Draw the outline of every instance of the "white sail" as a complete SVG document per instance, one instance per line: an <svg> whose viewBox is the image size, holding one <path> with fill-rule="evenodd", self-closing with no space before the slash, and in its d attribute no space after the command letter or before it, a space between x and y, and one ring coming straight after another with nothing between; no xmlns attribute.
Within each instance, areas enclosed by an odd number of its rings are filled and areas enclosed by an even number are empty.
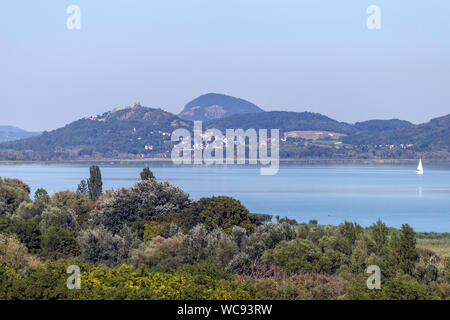
<svg viewBox="0 0 450 320"><path fill-rule="evenodd" d="M422 162L420 158L419 162L416 172L416 173L421 174L423 174L424 171L423 170Z"/></svg>

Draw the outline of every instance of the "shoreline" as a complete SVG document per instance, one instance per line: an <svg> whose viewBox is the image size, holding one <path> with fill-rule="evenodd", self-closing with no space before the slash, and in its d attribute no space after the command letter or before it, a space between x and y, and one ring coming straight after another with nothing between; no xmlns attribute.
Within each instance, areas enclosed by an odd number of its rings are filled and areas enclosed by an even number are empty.
<svg viewBox="0 0 450 320"><path fill-rule="evenodd" d="M56 160L44 161L22 160L0 160L0 165L10 165L33 164L66 164L101 163L116 164L139 163L172 163L172 159L154 158L149 158L147 159L98 159L76 160ZM297 159L288 158L284 159L280 159L280 164L287 163L310 164L417 164L418 159L342 159L331 159L309 158L301 158ZM450 159L421 159L424 163L431 164L450 165ZM230 165L239 165L235 163ZM188 163L181 166L189 165ZM221 164L213 164L216 165L223 165Z"/></svg>

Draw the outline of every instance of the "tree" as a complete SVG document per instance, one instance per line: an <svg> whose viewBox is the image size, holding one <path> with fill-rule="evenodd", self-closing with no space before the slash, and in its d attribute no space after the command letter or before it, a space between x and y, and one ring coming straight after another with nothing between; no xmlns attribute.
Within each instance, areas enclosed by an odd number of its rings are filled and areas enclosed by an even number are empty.
<svg viewBox="0 0 450 320"><path fill-rule="evenodd" d="M245 253L253 260L258 260L263 254L265 250L272 249L279 243L282 241L286 241L294 239L296 235L295 227L287 223L283 223L279 224L265 224L258 226L254 232L248 236L247 240L246 238Z"/></svg>
<svg viewBox="0 0 450 320"><path fill-rule="evenodd" d="M97 201L100 196L101 196L102 192L102 178L100 170L101 169L97 166L94 165L90 167L90 179L89 177L88 182L89 198L93 201Z"/></svg>
<svg viewBox="0 0 450 320"><path fill-rule="evenodd" d="M24 219L17 217L15 217L12 219L0 216L0 232L6 233L13 234L29 249L31 253L36 253L40 250L41 238L41 233L36 222L32 219Z"/></svg>
<svg viewBox="0 0 450 320"><path fill-rule="evenodd" d="M2 180L0 177L0 184L8 185L9 186L15 188L20 189L26 193L29 194L31 191L30 187L19 179L5 178Z"/></svg>
<svg viewBox="0 0 450 320"><path fill-rule="evenodd" d="M85 179L82 179L78 185L77 188L76 193L83 196L84 198L88 198L89 196L89 191L88 184Z"/></svg>
<svg viewBox="0 0 450 320"><path fill-rule="evenodd" d="M19 241L15 237L8 235L0 233L0 265L4 264L16 270L20 270L25 268L29 263L29 257L27 248Z"/></svg>
<svg viewBox="0 0 450 320"><path fill-rule="evenodd" d="M377 252L378 254L382 252L382 250L386 243L388 239L388 229L386 225L380 220L379 220L374 224L372 226L372 236L375 243Z"/></svg>
<svg viewBox="0 0 450 320"><path fill-rule="evenodd" d="M110 198L106 199L102 202L102 209L94 218L97 224L103 224L111 231L115 234L119 233L125 224L130 225L137 221L142 220L150 221L161 215L177 212L188 207L191 203L189 195L180 189L166 182L158 182L154 179L137 182L132 188L123 188L113 192Z"/></svg>
<svg viewBox="0 0 450 320"><path fill-rule="evenodd" d="M357 223L347 222L349 221L345 221L339 225L339 230L342 236L348 240L351 245L354 245L357 239L358 235L358 234L362 232L362 228Z"/></svg>
<svg viewBox="0 0 450 320"><path fill-rule="evenodd" d="M41 219L42 212L48 207L52 207L50 201L46 197L38 198L38 199L33 202L22 202L17 209L12 217L15 218L20 218L28 220L31 219L39 223Z"/></svg>
<svg viewBox="0 0 450 320"><path fill-rule="evenodd" d="M137 266L141 264L144 264L157 270L163 267L167 268L168 267L174 268L182 264L182 258L181 251L183 248L183 244L180 238L177 237L165 238L158 236L151 240L151 242L143 243L137 248L131 251L130 258L131 262Z"/></svg>
<svg viewBox="0 0 450 320"><path fill-rule="evenodd" d="M252 223L251 214L238 200L224 196L218 196L220 197L204 198L200 199L200 208L202 209L199 214L203 223L208 230L212 230L217 227L222 229L226 233L230 234L234 226L239 226L247 230L247 232L252 232L256 227L256 225Z"/></svg>
<svg viewBox="0 0 450 320"><path fill-rule="evenodd" d="M39 201L46 204L50 203L51 200L49 195L47 191L46 190L42 188L38 188L35 192L34 199L35 197L35 201Z"/></svg>
<svg viewBox="0 0 450 320"><path fill-rule="evenodd" d="M145 167L140 174L141 180L144 180L155 179L155 178L152 171L148 168L150 167Z"/></svg>
<svg viewBox="0 0 450 320"><path fill-rule="evenodd" d="M72 232L67 229L56 226L50 226L46 232L42 234L42 239L41 243L42 255L53 259L57 259L62 257L73 256L77 256L79 253L79 249L78 245L77 240Z"/></svg>
<svg viewBox="0 0 450 320"><path fill-rule="evenodd" d="M184 255L188 263L198 262L203 260L207 258L206 248L208 244L206 238L208 233L204 225L200 224L190 230L187 234L183 235Z"/></svg>
<svg viewBox="0 0 450 320"><path fill-rule="evenodd" d="M134 239L127 234L123 236L113 234L103 226L99 226L95 228L87 230L82 232L79 238L79 241L81 249L81 255L84 260L96 263L103 263L109 265L114 265L123 262L127 259Z"/></svg>
<svg viewBox="0 0 450 320"><path fill-rule="evenodd" d="M69 190L65 190L67 191L62 191L54 193L51 198L52 198L54 205L55 205L59 207L68 207L73 209L74 208L80 205L83 201L83 197L79 194Z"/></svg>
<svg viewBox="0 0 450 320"><path fill-rule="evenodd" d="M1 179L0 177L0 213L8 216L13 214L20 204L25 201L29 202L30 200L29 196L30 188L25 184L21 181L16 179L7 179L9 178Z"/></svg>
<svg viewBox="0 0 450 320"><path fill-rule="evenodd" d="M281 267L286 273L307 272L320 272L324 271L327 272L330 270L323 270L321 258L322 258L321 250L310 241L303 239L296 239L289 241L283 241L276 246L275 249L266 251L263 256L263 260L269 265L276 265Z"/></svg>
<svg viewBox="0 0 450 320"><path fill-rule="evenodd" d="M65 207L52 207L48 206L43 212L41 216L41 220L39 225L42 232L46 232L51 226L55 226L67 229L73 232L79 232L80 227L77 221L75 212L71 208Z"/></svg>
<svg viewBox="0 0 450 320"><path fill-rule="evenodd" d="M418 251L416 247L416 239L415 234L412 228L407 224L403 224L401 229L400 240L400 249L398 253L400 260L400 268L407 274L412 275L413 273L416 261L419 259Z"/></svg>
<svg viewBox="0 0 450 320"><path fill-rule="evenodd" d="M236 254L239 253L239 248L238 246L231 236L223 232L219 229L215 229L209 233L206 238L207 242L207 248L208 260L218 267L225 268Z"/></svg>

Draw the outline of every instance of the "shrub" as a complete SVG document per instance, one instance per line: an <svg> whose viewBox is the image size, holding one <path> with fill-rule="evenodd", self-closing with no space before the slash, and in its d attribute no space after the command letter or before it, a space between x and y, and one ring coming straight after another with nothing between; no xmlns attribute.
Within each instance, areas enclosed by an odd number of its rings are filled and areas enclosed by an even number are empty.
<svg viewBox="0 0 450 320"><path fill-rule="evenodd" d="M183 248L182 240L176 237L169 238L165 238L158 236L151 241L146 243L141 243L138 249L132 249L130 261L136 266L142 264L143 264L149 267L153 267L158 266L153 270L161 270L164 268L175 268L182 263L181 253Z"/></svg>
<svg viewBox="0 0 450 320"><path fill-rule="evenodd" d="M105 224L105 227L114 233L119 233L124 224L130 225L134 222L140 220L154 220L157 216L179 211L187 207L191 204L188 194L166 182L160 183L153 179L138 182L131 188L123 188L117 191L113 192L112 196L104 201L101 205L100 215L98 215L99 223Z"/></svg>
<svg viewBox="0 0 450 320"><path fill-rule="evenodd" d="M97 226L96 228L82 231L79 237L79 242L81 250L81 255L84 260L95 263L101 263L109 265L116 265L127 259L133 244L134 238L129 229L125 229L127 234L123 237L119 235L114 235L103 226Z"/></svg>

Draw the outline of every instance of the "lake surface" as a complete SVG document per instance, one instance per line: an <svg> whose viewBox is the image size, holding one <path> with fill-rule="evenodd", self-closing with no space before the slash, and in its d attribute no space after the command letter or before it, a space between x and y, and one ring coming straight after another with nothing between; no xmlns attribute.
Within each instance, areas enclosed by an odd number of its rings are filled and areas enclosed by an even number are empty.
<svg viewBox="0 0 450 320"><path fill-rule="evenodd" d="M408 223L417 231L450 232L450 167L425 167L425 175L415 175L415 165L304 165L292 164L282 165L276 176L261 176L257 167L242 166L214 167L176 167L167 163L149 163L150 167L159 180L166 180L188 192L195 199L217 195L227 195L240 200L251 212L285 216L301 221L317 220L322 224L338 224L344 220L355 221L364 226L368 226L380 218L389 226L400 227L402 223ZM0 177L18 178L29 184L33 191L40 187L44 188L51 194L57 191L68 190L75 190L80 180L89 176L89 164L34 164L30 165L0 165ZM143 164L99 164L103 177L104 189L128 187L138 181Z"/></svg>

